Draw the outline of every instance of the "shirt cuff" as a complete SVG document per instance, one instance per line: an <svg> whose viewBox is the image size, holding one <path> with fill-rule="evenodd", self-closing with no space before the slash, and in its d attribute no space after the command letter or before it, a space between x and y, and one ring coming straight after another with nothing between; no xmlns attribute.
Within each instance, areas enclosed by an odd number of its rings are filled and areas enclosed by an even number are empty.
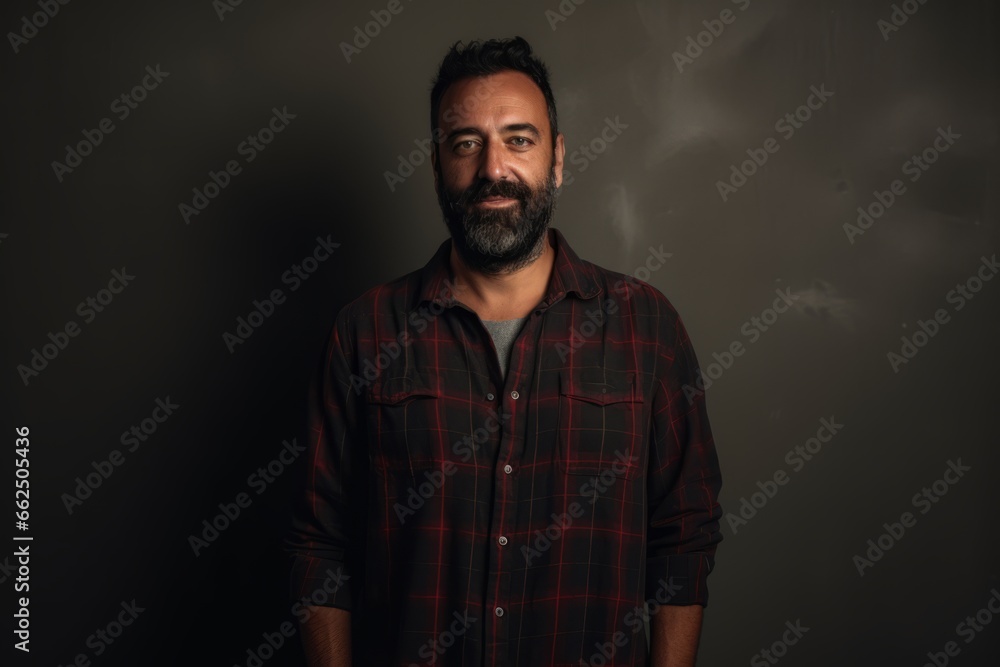
<svg viewBox="0 0 1000 667"><path fill-rule="evenodd" d="M714 565L712 557L703 553L689 553L647 559L645 592L647 601L654 601L659 604L674 605L691 605L696 604L707 608L708 600L707 578Z"/></svg>
<svg viewBox="0 0 1000 667"><path fill-rule="evenodd" d="M293 602L306 606L334 607L353 612L357 602L355 592L356 586L345 564L336 561L318 558L299 553L291 554L292 562L290 576L290 593Z"/></svg>

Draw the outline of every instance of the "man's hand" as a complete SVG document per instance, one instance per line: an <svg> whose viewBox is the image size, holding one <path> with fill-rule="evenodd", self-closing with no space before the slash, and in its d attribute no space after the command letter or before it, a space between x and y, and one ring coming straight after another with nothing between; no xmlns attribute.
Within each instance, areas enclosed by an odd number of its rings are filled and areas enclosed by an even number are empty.
<svg viewBox="0 0 1000 667"><path fill-rule="evenodd" d="M699 643L703 612L702 605L661 605L652 617L650 625L651 640L650 645L651 667L694 667Z"/></svg>
<svg viewBox="0 0 1000 667"><path fill-rule="evenodd" d="M340 608L309 606L310 615L302 625L302 640L308 667L351 667L351 613Z"/></svg>

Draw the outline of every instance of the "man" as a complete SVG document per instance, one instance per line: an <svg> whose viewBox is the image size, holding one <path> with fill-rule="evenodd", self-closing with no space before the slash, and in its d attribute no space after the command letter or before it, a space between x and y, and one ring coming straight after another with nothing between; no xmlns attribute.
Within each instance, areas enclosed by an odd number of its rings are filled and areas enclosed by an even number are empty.
<svg viewBox="0 0 1000 667"><path fill-rule="evenodd" d="M435 188L451 236L423 268L368 291L339 312L313 394L309 464L288 545L293 555L292 592L303 605L303 642L311 665L446 666L693 665L719 532L721 476L702 393L685 397L683 386L697 383L697 359L678 314L658 289L579 259L558 229L548 227L562 175L564 144L545 67L522 38L454 46L442 63L431 95Z"/></svg>

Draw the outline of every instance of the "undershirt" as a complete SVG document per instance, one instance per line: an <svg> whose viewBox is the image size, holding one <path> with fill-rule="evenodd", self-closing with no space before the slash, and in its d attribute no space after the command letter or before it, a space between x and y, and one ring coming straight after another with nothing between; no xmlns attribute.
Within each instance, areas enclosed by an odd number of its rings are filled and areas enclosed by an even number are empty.
<svg viewBox="0 0 1000 667"><path fill-rule="evenodd" d="M509 361L510 352L516 337L527 317L498 321L491 321L483 320L483 323L492 336L497 353L499 364L503 377L505 378Z"/></svg>

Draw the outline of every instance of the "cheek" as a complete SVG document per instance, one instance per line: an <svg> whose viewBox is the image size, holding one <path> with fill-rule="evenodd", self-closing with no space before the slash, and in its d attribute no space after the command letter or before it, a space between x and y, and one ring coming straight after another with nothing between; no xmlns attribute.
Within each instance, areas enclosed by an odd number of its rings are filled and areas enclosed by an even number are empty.
<svg viewBox="0 0 1000 667"><path fill-rule="evenodd" d="M441 172L439 178L443 179L442 182L447 188L454 192L465 191L473 182L475 173L469 165L460 161L452 161L442 165Z"/></svg>
<svg viewBox="0 0 1000 667"><path fill-rule="evenodd" d="M456 196L460 195L466 192L475 185L476 179L474 173L467 173L463 171L454 171L450 172L446 171L442 174L444 180L442 182L447 191Z"/></svg>

